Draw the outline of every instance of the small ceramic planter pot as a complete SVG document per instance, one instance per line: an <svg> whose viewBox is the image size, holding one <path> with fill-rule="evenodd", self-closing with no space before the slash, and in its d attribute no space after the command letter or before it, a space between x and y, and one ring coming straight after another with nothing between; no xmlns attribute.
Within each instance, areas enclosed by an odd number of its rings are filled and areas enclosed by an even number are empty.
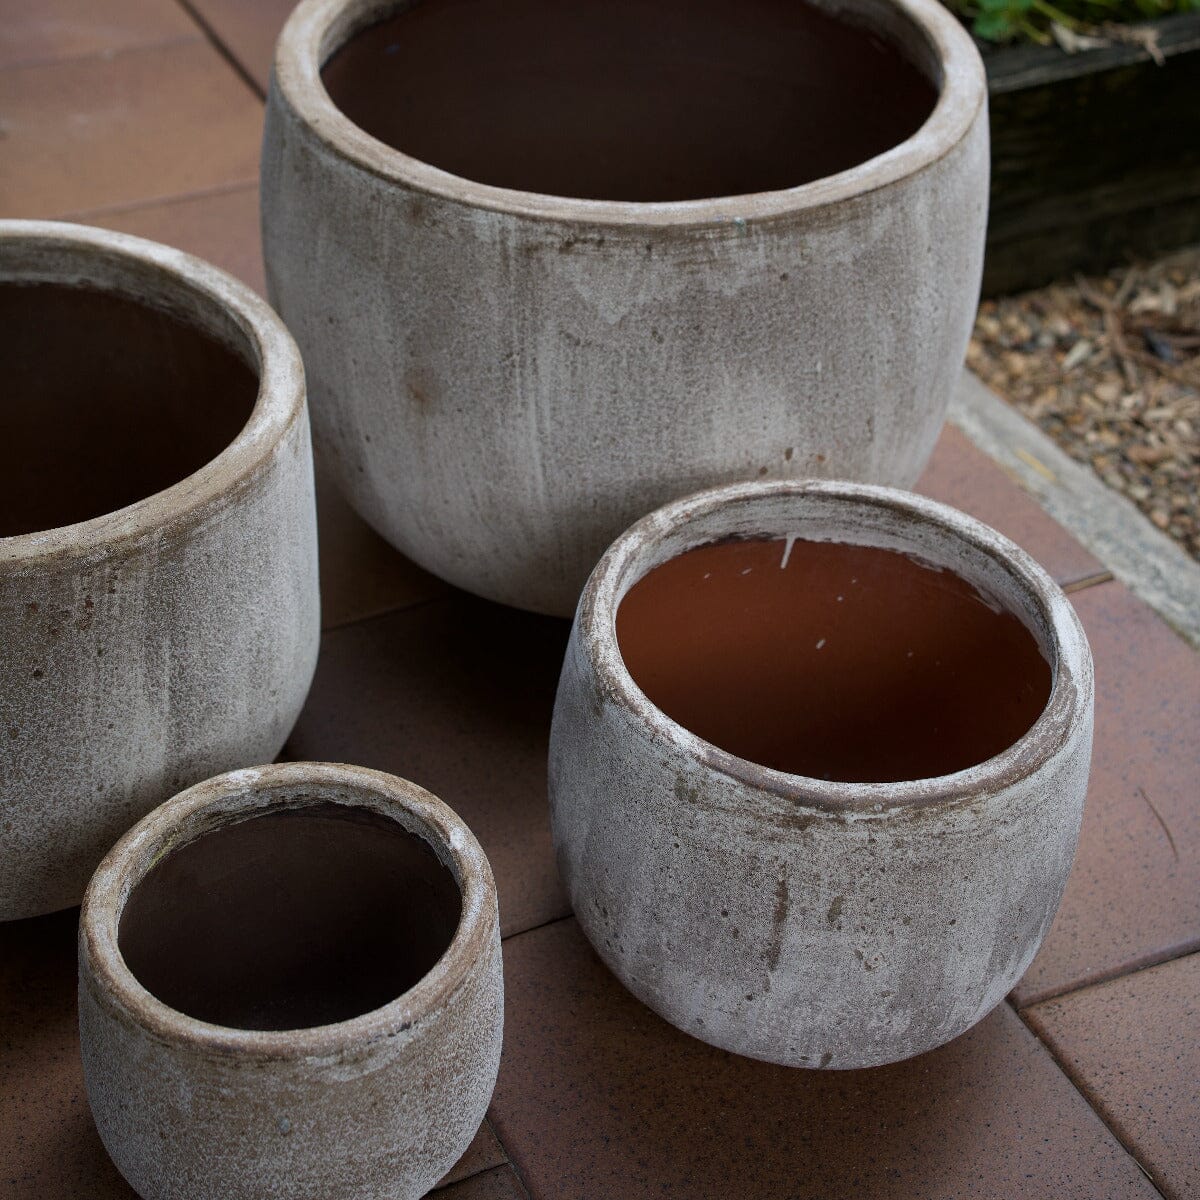
<svg viewBox="0 0 1200 1200"><path fill-rule="evenodd" d="M439 1180L464 1151L481 1123L495 1084L501 1050L503 993L496 891L489 864L471 832L445 804L414 784L382 773L342 765L293 763L233 772L195 786L168 801L128 833L101 864L86 893L80 924L80 1038L87 1094L102 1140L117 1167L144 1200L276 1200L415 1200Z"/></svg>
<svg viewBox="0 0 1200 1200"><path fill-rule="evenodd" d="M731 485L673 503L632 526L604 555L583 591L563 669L550 738L550 800L559 866L581 926L607 965L636 996L680 1029L735 1052L791 1066L869 1067L922 1053L964 1032L998 1004L1026 969L1051 923L1072 863L1086 792L1094 721L1091 653L1072 607L1057 586L1023 551L992 530L944 505L896 490L832 482Z"/></svg>
<svg viewBox="0 0 1200 1200"><path fill-rule="evenodd" d="M968 34L937 0L752 0L734 5L718 0L479 0L467 6L450 0L305 0L291 16L278 45L266 116L262 173L264 252L271 298L300 343L309 375L317 444L355 508L399 549L453 584L505 603L567 617L600 552L636 517L695 488L752 477L841 477L908 486L930 455L963 359L978 295L986 214L988 142L985 71Z"/></svg>
<svg viewBox="0 0 1200 1200"><path fill-rule="evenodd" d="M169 248L110 232L61 223L4 221L0 223L0 336L5 434L0 449L0 730L4 743L0 790L0 920L30 916L76 904L101 857L132 822L179 789L216 772L275 757L299 712L314 670L319 638L319 602L311 452L302 364L294 343L274 313L250 290L208 264Z"/></svg>

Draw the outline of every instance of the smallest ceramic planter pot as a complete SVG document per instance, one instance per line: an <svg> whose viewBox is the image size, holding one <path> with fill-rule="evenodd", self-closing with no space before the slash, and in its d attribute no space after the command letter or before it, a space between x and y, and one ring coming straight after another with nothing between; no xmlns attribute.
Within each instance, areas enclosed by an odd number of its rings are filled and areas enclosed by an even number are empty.
<svg viewBox="0 0 1200 1200"><path fill-rule="evenodd" d="M153 811L121 840L99 867L86 893L80 923L80 1035L87 1094L102 1140L119 1170L144 1200L272 1200L404 1200L424 1195L462 1155L482 1120L496 1081L501 1046L503 994L496 890L489 864L471 832L449 808L421 788L389 775L342 765L292 763L229 773L194 786Z"/></svg>
<svg viewBox="0 0 1200 1200"><path fill-rule="evenodd" d="M1087 786L1093 726L1093 671L1085 636L1066 596L1031 558L996 532L949 507L893 489L833 482L729 485L665 506L631 528L602 556L581 597L563 669L550 739L550 800L559 866L581 926L604 961L636 996L677 1027L726 1050L793 1066L843 1068L880 1065L924 1052L964 1032L1000 1002L1029 965L1055 914L1073 860Z"/></svg>

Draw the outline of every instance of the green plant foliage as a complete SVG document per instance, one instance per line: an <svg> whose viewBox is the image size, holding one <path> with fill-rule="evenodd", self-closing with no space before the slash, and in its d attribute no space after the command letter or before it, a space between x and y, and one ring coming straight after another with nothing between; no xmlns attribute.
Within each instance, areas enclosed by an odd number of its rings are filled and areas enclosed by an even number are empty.
<svg viewBox="0 0 1200 1200"><path fill-rule="evenodd" d="M966 21L976 36L990 42L1007 42L1015 40L1031 40L1045 45L1051 42L1051 26L1057 24L1073 32L1087 32L1107 23L1136 23L1179 12L1200 11L1200 0L1043 0L945 0L949 8Z"/></svg>

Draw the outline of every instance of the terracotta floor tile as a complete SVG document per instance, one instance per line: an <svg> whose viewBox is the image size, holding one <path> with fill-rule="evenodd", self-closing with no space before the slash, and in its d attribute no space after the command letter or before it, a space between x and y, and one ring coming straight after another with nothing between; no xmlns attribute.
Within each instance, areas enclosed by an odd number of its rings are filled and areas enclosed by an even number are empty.
<svg viewBox="0 0 1200 1200"><path fill-rule="evenodd" d="M82 219L87 223L131 234L177 247L217 265L263 294L265 290L260 240L257 184L251 183L225 190L169 201L106 212Z"/></svg>
<svg viewBox="0 0 1200 1200"><path fill-rule="evenodd" d="M635 1001L600 963L571 919L505 942L506 1012L504 1057L491 1115L498 1134L535 1200L573 1200L593 1197L788 1200L851 1198L1013 1200L1018 1197L1094 1200L1156 1196L1154 1189L1009 1006L1003 1005L972 1032L927 1056L885 1068L855 1072L809 1072L778 1067L720 1052L673 1029Z"/></svg>
<svg viewBox="0 0 1200 1200"><path fill-rule="evenodd" d="M1060 910L1040 953L1014 993L1022 1007L1066 990L1200 947L1200 804L1200 657L1120 583L1109 582L1071 596L1091 643L1096 667L1097 693L1096 733L1091 778L1079 850Z"/></svg>
<svg viewBox="0 0 1200 1200"><path fill-rule="evenodd" d="M46 917L0 924L0 1195L12 1200L138 1200L107 1156L93 1123L84 1091L76 1022L76 936L78 909ZM458 1165L446 1177L450 1182L507 1162L491 1127L485 1122ZM507 1192L462 1192L463 1200L490 1200ZM441 1195L457 1197L458 1193L447 1190Z"/></svg>
<svg viewBox="0 0 1200 1200"><path fill-rule="evenodd" d="M564 915L570 910L557 878L550 837L546 793L546 758L549 721L568 630L567 623L497 606L461 594L338 629L325 635L313 688L286 750L290 758L352 762L389 771L427 787L459 813L479 839L492 864L499 890L502 929L507 935Z"/></svg>
<svg viewBox="0 0 1200 1200"><path fill-rule="evenodd" d="M0 0L0 68L17 63L49 62L186 39L201 41L204 35L175 0L35 0Z"/></svg>
<svg viewBox="0 0 1200 1200"><path fill-rule="evenodd" d="M281 28L295 6L295 0L255 0L251 4L245 0L193 0L194 8L221 42L266 93L275 43Z"/></svg>
<svg viewBox="0 0 1200 1200"><path fill-rule="evenodd" d="M0 142L0 216L53 217L162 199L254 180L257 176L262 114L258 100L208 42L183 42L60 63L8 68L0 71L0 112L5 135Z"/></svg>
<svg viewBox="0 0 1200 1200"><path fill-rule="evenodd" d="M317 465L317 491L323 628L328 629L448 594L453 589L396 551L367 525L351 508L331 479Z"/></svg>
<svg viewBox="0 0 1200 1200"><path fill-rule="evenodd" d="M1037 502L955 427L947 425L915 490L960 509L990 525L1025 549L1061 584L1065 585L1103 571L1103 564L1040 507Z"/></svg>
<svg viewBox="0 0 1200 1200"><path fill-rule="evenodd" d="M503 1166L472 1177L464 1181L436 1192L438 1200L527 1200L527 1195L511 1166Z"/></svg>
<svg viewBox="0 0 1200 1200"><path fill-rule="evenodd" d="M1200 954L1194 954L1032 1007L1024 1015L1051 1047L1084 1094L1151 1175L1161 1191L1173 1200L1200 1196Z"/></svg>

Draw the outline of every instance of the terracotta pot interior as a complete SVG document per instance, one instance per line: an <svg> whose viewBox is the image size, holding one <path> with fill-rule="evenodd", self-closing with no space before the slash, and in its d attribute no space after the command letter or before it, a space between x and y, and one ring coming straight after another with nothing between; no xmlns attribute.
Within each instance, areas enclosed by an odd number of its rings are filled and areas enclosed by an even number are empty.
<svg viewBox="0 0 1200 1200"><path fill-rule="evenodd" d="M47 530L107 514L170 487L208 463L234 440L249 418L258 394L257 372L230 347L178 317L113 292L82 286L0 282L0 360L4 366L4 438L0 440L0 537Z"/></svg>
<svg viewBox="0 0 1200 1200"><path fill-rule="evenodd" d="M321 802L310 807L254 817L209 833L169 853L132 889L120 919L118 945L128 968L148 991L179 1012L222 1026L256 1030L288 1030L336 1023L378 1009L408 990L430 971L451 943L461 914L461 894L454 876L423 838L368 810Z"/></svg>
<svg viewBox="0 0 1200 1200"><path fill-rule="evenodd" d="M1020 619L956 575L892 550L799 540L753 539L716 542L693 549L652 569L632 586L619 605L616 622L620 651L634 682L659 709L699 737L741 758L796 775L848 782L892 782L941 776L981 763L1010 747L1028 731L1047 705L1053 674L1039 642Z"/></svg>
<svg viewBox="0 0 1200 1200"><path fill-rule="evenodd" d="M912 62L919 54L825 9L788 0L423 0L358 33L333 53L322 71L333 104L361 129L410 156L474 182L565 197L642 202L700 199L786 189L841 172L892 148L916 132L936 104L939 82ZM914 27L905 39L915 44L922 38Z"/></svg>

